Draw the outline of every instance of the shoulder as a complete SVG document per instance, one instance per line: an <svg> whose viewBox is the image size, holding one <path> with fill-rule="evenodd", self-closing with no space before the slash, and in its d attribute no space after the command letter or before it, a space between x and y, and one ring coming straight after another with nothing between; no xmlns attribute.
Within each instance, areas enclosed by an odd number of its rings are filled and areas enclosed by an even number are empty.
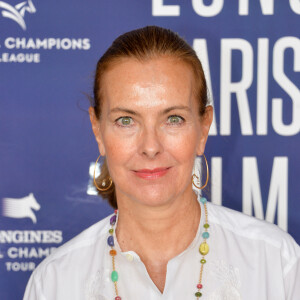
<svg viewBox="0 0 300 300"><path fill-rule="evenodd" d="M254 217L246 215L242 213L222 206L216 205L212 203L208 203L208 208L209 222L220 226L224 230L243 240L251 241L257 243L261 243L277 249L280 251L282 256L287 260L293 260L295 261L300 258L300 247L288 233L278 227L278 226L263 220L260 220Z"/></svg>
<svg viewBox="0 0 300 300"><path fill-rule="evenodd" d="M52 254L42 261L32 274L26 288L24 296L24 300L43 299L71 299L76 295L77 299L83 299L85 293L98 277L102 279L106 265L105 255L107 255L107 235L110 227L109 216L108 216L85 230L63 245L55 250ZM103 283L100 279L99 281Z"/></svg>

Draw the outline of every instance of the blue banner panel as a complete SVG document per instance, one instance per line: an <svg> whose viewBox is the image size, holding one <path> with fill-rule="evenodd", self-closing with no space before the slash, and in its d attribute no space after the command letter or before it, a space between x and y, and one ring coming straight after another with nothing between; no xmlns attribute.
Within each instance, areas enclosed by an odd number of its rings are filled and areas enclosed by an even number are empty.
<svg viewBox="0 0 300 300"><path fill-rule="evenodd" d="M98 156L98 149L91 129L88 112L89 102L87 96L92 93L93 75L97 61L117 36L129 30L148 25L158 25L176 31L193 46L202 62L207 79L215 115L207 145L206 152L211 172L209 194L211 201L277 224L284 230L289 232L300 244L300 188L299 181L300 81L300 5L298 0L240 1L168 0L140 1L136 0L96 1L45 1L33 0L23 1L8 0L0 2L0 160L0 299L9 300L22 299L25 287L32 270L56 248L86 228L112 212L108 204L98 197L92 183L94 162Z"/></svg>

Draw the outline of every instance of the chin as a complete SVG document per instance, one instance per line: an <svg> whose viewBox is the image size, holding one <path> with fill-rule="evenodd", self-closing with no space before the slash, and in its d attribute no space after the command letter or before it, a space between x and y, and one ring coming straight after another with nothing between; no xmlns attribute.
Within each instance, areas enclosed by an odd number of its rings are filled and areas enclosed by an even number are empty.
<svg viewBox="0 0 300 300"><path fill-rule="evenodd" d="M142 204L155 207L156 206L160 206L166 204L174 198L171 194L171 191L164 186L157 187L149 186L149 188L142 189L139 193L133 196L140 204ZM172 194L174 194L174 189L172 189Z"/></svg>

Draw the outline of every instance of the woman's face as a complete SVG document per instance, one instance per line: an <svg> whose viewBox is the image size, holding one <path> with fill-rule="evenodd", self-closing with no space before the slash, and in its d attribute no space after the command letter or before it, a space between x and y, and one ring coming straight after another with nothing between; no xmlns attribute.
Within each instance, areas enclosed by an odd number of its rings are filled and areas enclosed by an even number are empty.
<svg viewBox="0 0 300 300"><path fill-rule="evenodd" d="M96 137L101 155L106 156L109 171L115 186L118 201L132 201L151 206L163 205L178 198L192 188L191 183L192 170L195 156L203 154L212 116L212 108L208 106L206 115L200 119L198 104L194 97L194 80L192 68L185 63L174 59L165 57L142 62L132 59L124 59L116 64L104 74L102 82L102 111L100 120L96 119L93 108L89 108L93 130Z"/></svg>

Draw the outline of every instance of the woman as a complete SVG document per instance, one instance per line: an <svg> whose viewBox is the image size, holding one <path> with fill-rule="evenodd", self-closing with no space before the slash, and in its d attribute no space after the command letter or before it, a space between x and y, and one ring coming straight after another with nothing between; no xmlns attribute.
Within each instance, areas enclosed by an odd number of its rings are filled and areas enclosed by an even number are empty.
<svg viewBox="0 0 300 300"><path fill-rule="evenodd" d="M102 196L108 199L111 205L117 209L114 214L99 222L67 243L42 262L32 275L23 299L117 299L201 299L300 299L300 248L290 236L273 225L244 215L238 212L208 203L200 194L201 190L193 169L196 156L203 155L210 125L212 120L212 107L208 105L206 84L201 64L192 48L176 34L166 29L153 26L129 32L117 38L97 64L94 89L94 106L89 109L91 122L100 153L105 159L100 176L95 183ZM194 193L193 184L200 193Z"/></svg>

